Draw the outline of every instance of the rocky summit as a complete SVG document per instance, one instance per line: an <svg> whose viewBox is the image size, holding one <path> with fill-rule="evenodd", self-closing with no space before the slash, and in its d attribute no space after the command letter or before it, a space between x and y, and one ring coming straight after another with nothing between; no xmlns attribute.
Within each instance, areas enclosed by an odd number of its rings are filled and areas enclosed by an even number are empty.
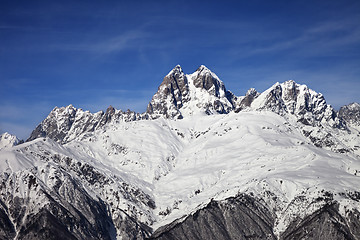
<svg viewBox="0 0 360 240"><path fill-rule="evenodd" d="M92 113L73 106L55 107L50 113L34 130L26 142L21 142L14 136L3 134L0 139L0 239L330 239L360 239L360 106L357 102L342 107L336 112L326 101L322 94L292 80L275 84L261 93L252 88L243 96L236 96L228 90L218 76L202 64L194 73L186 74L178 64L165 77L143 113L118 110L111 106L105 111Z"/></svg>
<svg viewBox="0 0 360 240"><path fill-rule="evenodd" d="M216 75L203 65L198 68L193 74L185 75L179 64L165 77L158 90L153 97L147 108L147 112L152 118L156 118L160 116L164 116L167 118L182 118L186 115L192 115L201 112L208 114L219 113L228 113L234 109L233 94L226 90L225 86L221 80Z"/></svg>

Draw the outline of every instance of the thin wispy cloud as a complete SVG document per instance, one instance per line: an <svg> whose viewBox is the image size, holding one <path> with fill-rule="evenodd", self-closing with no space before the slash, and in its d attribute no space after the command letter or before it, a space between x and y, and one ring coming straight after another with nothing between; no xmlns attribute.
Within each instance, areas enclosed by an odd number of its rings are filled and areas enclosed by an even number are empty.
<svg viewBox="0 0 360 240"><path fill-rule="evenodd" d="M121 51L135 48L134 41L140 40L144 40L147 36L145 32L138 30L133 30L120 34L116 36L112 36L98 40L77 43L57 45L50 45L48 46L50 50L76 51L80 51L93 53L100 54L109 54L119 52Z"/></svg>
<svg viewBox="0 0 360 240"><path fill-rule="evenodd" d="M289 56L299 57L307 57L332 55L336 55L337 53L344 54L343 51L344 48L356 47L360 41L360 27L357 23L357 20L352 17L345 16L342 20L325 20L302 26L294 26L285 28L274 21L271 27L267 27L256 25L259 23L250 23L247 28L240 23L239 29L234 24L229 24L233 30L232 33L225 41L231 47L228 54L234 61L251 57L256 57L260 58L264 55L275 54L285 54ZM353 54L350 50L348 54ZM273 21L270 18L269 22Z"/></svg>
<svg viewBox="0 0 360 240"><path fill-rule="evenodd" d="M124 49L128 48L135 45L131 45L132 41L135 41L139 39L143 39L147 36L144 32L140 31L131 31L111 39L103 43L102 43L95 45L93 49L96 51L104 53L110 53L120 51Z"/></svg>

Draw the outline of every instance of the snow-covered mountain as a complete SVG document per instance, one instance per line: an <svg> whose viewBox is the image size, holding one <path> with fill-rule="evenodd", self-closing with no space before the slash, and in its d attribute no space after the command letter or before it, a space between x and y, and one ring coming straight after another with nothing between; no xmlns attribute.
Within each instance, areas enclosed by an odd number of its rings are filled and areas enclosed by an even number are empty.
<svg viewBox="0 0 360 240"><path fill-rule="evenodd" d="M286 118L293 118L301 124L297 125L302 129L303 135L313 142L316 146L331 149L337 152L342 152L353 151L354 146L347 144L350 141L345 141L343 140L349 136L345 130L348 129L344 118L339 117L335 110L331 106L327 104L323 95L310 89L305 85L296 84L292 79L283 83L277 83L262 93L249 105L252 110L266 110L274 112L283 116Z"/></svg>
<svg viewBox="0 0 360 240"><path fill-rule="evenodd" d="M263 93L253 101L251 105L252 109L259 110L264 109L272 111L279 114L293 114L299 121L305 125L318 126L322 124L329 125L332 127L344 128L342 121L337 116L333 108L327 104L323 95L310 89L305 85L296 84L292 79L283 83L277 83Z"/></svg>
<svg viewBox="0 0 360 240"><path fill-rule="evenodd" d="M351 104L341 107L339 111L339 116L343 119L350 125L354 127L359 127L360 129L360 104L358 103L351 103Z"/></svg>
<svg viewBox="0 0 360 240"><path fill-rule="evenodd" d="M27 142L0 150L0 239L45 239L52 235L54 239L280 239L360 239L360 132L356 124L360 121L358 105L354 104L343 108L337 113L325 100L322 95L291 80L273 85L261 94L252 88L243 96L236 96L226 89L224 83L204 65L192 74L184 74L180 66L176 66L165 78L150 102L145 113L125 112L109 107L106 112L91 113L71 106L54 109L49 115L33 132Z"/></svg>
<svg viewBox="0 0 360 240"><path fill-rule="evenodd" d="M4 148L7 148L12 147L20 143L20 141L17 137L6 132L0 135L0 150Z"/></svg>
<svg viewBox="0 0 360 240"><path fill-rule="evenodd" d="M164 79L157 92L153 97L147 108L147 112L152 118L156 118L160 116L164 116L167 118L177 118L181 119L185 116L189 116L199 114L228 113L233 110L233 94L226 90L225 86L221 80L216 75L203 65L198 68L193 74L186 75L178 64Z"/></svg>
<svg viewBox="0 0 360 240"><path fill-rule="evenodd" d="M49 114L36 128L31 134L27 141L30 141L40 137L48 137L58 142L63 144L73 140L87 132L91 132L102 127L108 123L112 122L131 121L141 119L140 114L133 112L129 110L125 112L120 110L116 110L110 105L106 112L100 111L94 114L84 110L75 108L71 105L59 108L55 107Z"/></svg>

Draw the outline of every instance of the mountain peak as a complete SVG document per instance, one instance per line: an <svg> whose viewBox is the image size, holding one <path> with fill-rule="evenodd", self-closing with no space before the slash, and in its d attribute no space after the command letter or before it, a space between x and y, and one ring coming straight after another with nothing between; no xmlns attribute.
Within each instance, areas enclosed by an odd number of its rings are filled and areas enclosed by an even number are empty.
<svg viewBox="0 0 360 240"><path fill-rule="evenodd" d="M181 113L177 110L183 106L183 102L187 100L187 96L189 91L189 87L187 78L182 69L180 65L177 65L165 76L157 91L148 105L146 112L156 118L162 115L166 117L172 118L177 117L182 118Z"/></svg>
<svg viewBox="0 0 360 240"><path fill-rule="evenodd" d="M349 104L346 106L350 109L355 110L360 110L360 104L356 102L354 102Z"/></svg>
<svg viewBox="0 0 360 240"><path fill-rule="evenodd" d="M106 111L107 112L115 113L113 112L115 112L115 108L111 105L110 104Z"/></svg>
<svg viewBox="0 0 360 240"><path fill-rule="evenodd" d="M175 66L167 75L168 76L174 75L177 74L181 74L179 75L183 74L183 71L180 65L179 64Z"/></svg>
<svg viewBox="0 0 360 240"><path fill-rule="evenodd" d="M250 88L246 93L245 97L246 96L253 96L254 97L259 95L259 94L256 90L255 88Z"/></svg>
<svg viewBox="0 0 360 240"><path fill-rule="evenodd" d="M221 81L217 75L204 65L201 65L192 75L202 76L207 75L211 76L211 77L216 79L216 80L221 82Z"/></svg>
<svg viewBox="0 0 360 240"><path fill-rule="evenodd" d="M11 147L16 145L19 144L20 140L14 135L10 134L7 132L6 132L0 135L0 149Z"/></svg>
<svg viewBox="0 0 360 240"><path fill-rule="evenodd" d="M360 126L360 104L355 102L344 106L340 108L339 113L339 117L340 117L353 126Z"/></svg>
<svg viewBox="0 0 360 240"><path fill-rule="evenodd" d="M205 65L200 65L200 67L195 71L210 71L211 72L210 68L209 70Z"/></svg>
<svg viewBox="0 0 360 240"><path fill-rule="evenodd" d="M337 118L334 110L331 106L327 104L325 99L321 93L318 93L310 89L305 85L300 85L293 80L289 80L282 83L277 83L259 95L250 106L254 109L265 109L270 110L279 114L283 114L288 113L296 116L299 122L301 122L306 125L313 125L311 126L319 125L321 121L334 127L343 127L341 121Z"/></svg>
<svg viewBox="0 0 360 240"><path fill-rule="evenodd" d="M281 84L287 88L294 88L298 85L300 84L298 84L293 80L288 80L283 83Z"/></svg>
<svg viewBox="0 0 360 240"><path fill-rule="evenodd" d="M185 111L187 115L191 115L197 112L210 114L215 112L222 113L227 113L233 109L232 99L233 95L225 89L223 82L212 72L206 67L202 65L193 73L189 75L185 75L180 66L178 65L168 73L165 77L151 101L148 105L146 112L151 115L152 118L163 116L167 118L182 118Z"/></svg>
<svg viewBox="0 0 360 240"><path fill-rule="evenodd" d="M214 96L220 97L221 94L223 97L226 91L225 87L223 83L216 74L203 65L202 65L192 74L191 74L194 86L197 88L202 88L208 91L211 89L211 94L216 95Z"/></svg>

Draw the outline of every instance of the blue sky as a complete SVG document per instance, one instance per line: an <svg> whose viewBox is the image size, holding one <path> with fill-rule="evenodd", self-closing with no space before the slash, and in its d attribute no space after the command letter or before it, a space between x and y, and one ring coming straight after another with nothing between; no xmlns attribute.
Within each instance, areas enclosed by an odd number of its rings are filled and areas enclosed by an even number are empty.
<svg viewBox="0 0 360 240"><path fill-rule="evenodd" d="M360 102L360 1L270 1L266 0L238 1L42 1L10 1L0 1L0 133L7 131L22 138L27 138L39 122L43 120L54 107L72 104L76 107L94 112L105 109L110 105L123 110L129 109L143 112L164 77L175 65L180 64L185 73L192 73L203 63L223 80L227 88L237 95L244 95L247 89L254 87L259 91L263 91L275 83L291 79L324 94L327 102L336 108L354 101Z"/></svg>

